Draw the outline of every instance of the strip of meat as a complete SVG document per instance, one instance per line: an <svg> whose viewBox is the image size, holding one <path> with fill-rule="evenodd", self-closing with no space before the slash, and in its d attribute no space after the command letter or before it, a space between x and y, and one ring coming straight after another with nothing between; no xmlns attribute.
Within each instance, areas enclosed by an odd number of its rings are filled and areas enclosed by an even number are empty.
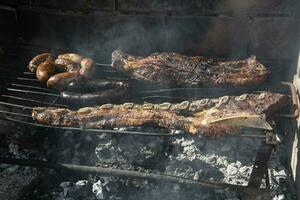
<svg viewBox="0 0 300 200"><path fill-rule="evenodd" d="M257 61L255 55L243 60L222 62L215 59L210 59L200 56L192 56L190 57L175 53L158 53L145 57L139 57L130 55L118 50L117 50L112 53L112 66L115 68L124 72L134 79L141 80L162 85L176 86L211 85L215 86L232 85L238 86L255 85L261 84L270 72L260 63Z"/></svg>
<svg viewBox="0 0 300 200"><path fill-rule="evenodd" d="M121 108L143 110L162 110L176 113L182 115L186 116L195 115L211 108L216 108L221 110L244 111L249 112L253 112L257 114L265 114L270 115L284 106L291 101L288 96L278 93L266 92L262 92L258 94L243 94L239 96L223 96L219 98L211 99L202 99L191 101L184 101L180 103L172 103L166 102L159 104L146 103L142 104L128 103L120 104L122 105L109 104L111 108Z"/></svg>
<svg viewBox="0 0 300 200"><path fill-rule="evenodd" d="M172 129L180 129L192 134L201 134L209 136L217 136L238 133L244 127L270 129L270 125L267 123L265 115L271 115L289 102L289 97L281 94L271 93L266 92L261 94L250 94L237 97L237 96L228 97L228 101L224 101L224 98L220 98L216 104L207 105L206 109L190 109L192 104L199 101L177 104L170 104L168 109L165 105L170 103L160 104L147 104L139 105L128 103L120 105L107 104L96 107L88 107L82 108L76 111L72 111L68 109L60 108L36 107L33 110L32 115L34 119L43 124L58 126L71 126L89 128L108 128L124 126L130 126L155 125L163 128ZM187 116L182 114L183 111L193 111ZM186 108L180 107L184 104L189 104ZM246 101L246 103L239 102ZM213 103L215 100L211 100Z"/></svg>

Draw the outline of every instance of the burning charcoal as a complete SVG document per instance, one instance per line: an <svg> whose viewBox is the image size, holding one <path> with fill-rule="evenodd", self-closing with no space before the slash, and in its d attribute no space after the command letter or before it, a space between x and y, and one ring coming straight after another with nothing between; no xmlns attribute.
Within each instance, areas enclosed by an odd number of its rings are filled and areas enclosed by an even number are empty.
<svg viewBox="0 0 300 200"><path fill-rule="evenodd" d="M238 172L238 168L237 168L231 164L229 165L228 165L227 169L227 173L231 176L233 176L237 174Z"/></svg>
<svg viewBox="0 0 300 200"><path fill-rule="evenodd" d="M60 184L60 188L61 186L63 190L62 196L65 197L67 196L68 192L69 191L71 187L70 186L70 182L63 182Z"/></svg>
<svg viewBox="0 0 300 200"><path fill-rule="evenodd" d="M200 177L199 172L195 172L195 174L193 178L194 180L198 180Z"/></svg>
<svg viewBox="0 0 300 200"><path fill-rule="evenodd" d="M242 175L246 177L250 177L250 176L252 169L251 167L247 166L242 166L239 170L239 171Z"/></svg>
<svg viewBox="0 0 300 200"><path fill-rule="evenodd" d="M87 185L88 183L88 181L86 180L80 180L78 181L74 184L78 187L81 187Z"/></svg>
<svg viewBox="0 0 300 200"><path fill-rule="evenodd" d="M282 195L275 195L273 199L274 200L285 200L286 199L285 195L281 194Z"/></svg>
<svg viewBox="0 0 300 200"><path fill-rule="evenodd" d="M9 152L16 156L20 155L19 154L19 146L16 144L10 143L9 146Z"/></svg>
<svg viewBox="0 0 300 200"><path fill-rule="evenodd" d="M100 180L97 181L97 182L93 184L92 188L92 192L94 193L96 198L99 199L104 199L103 188L102 189L102 184Z"/></svg>

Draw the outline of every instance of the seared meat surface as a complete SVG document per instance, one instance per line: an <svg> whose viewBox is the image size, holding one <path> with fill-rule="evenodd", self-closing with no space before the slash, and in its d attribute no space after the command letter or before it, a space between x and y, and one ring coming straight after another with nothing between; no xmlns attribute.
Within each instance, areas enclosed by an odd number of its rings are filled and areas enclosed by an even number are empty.
<svg viewBox="0 0 300 200"><path fill-rule="evenodd" d="M117 69L124 72L134 79L155 83L162 85L177 86L210 85L216 86L231 85L239 86L252 85L257 85L264 81L264 80L270 72L260 63L257 60L255 56L252 56L243 60L221 62L216 59L211 59L200 56L186 56L175 53L156 53L146 57L133 56L125 53L119 50L117 50L112 53L112 66Z"/></svg>
<svg viewBox="0 0 300 200"><path fill-rule="evenodd" d="M32 116L37 121L42 124L58 126L70 126L86 128L108 128L128 126L136 126L153 125L164 128L171 129L180 129L192 134L201 134L209 136L214 136L238 133L241 128L249 128L272 129L267 122L272 115L290 101L288 96L276 93L266 92L259 94L246 94L239 96L226 96L216 99L204 99L190 102L188 101L176 104L167 103L157 104L149 104L151 103L141 104L127 103L118 105L106 104L96 107L87 107L74 111L63 108L39 107L33 108Z"/></svg>

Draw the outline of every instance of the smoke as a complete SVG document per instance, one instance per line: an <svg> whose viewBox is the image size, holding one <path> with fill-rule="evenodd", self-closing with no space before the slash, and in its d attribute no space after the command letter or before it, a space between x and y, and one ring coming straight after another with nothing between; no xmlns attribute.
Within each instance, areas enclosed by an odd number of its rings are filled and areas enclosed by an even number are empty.
<svg viewBox="0 0 300 200"><path fill-rule="evenodd" d="M164 32L163 27L161 22L161 18L156 17L140 16L137 17L133 16L120 16L102 17L96 15L94 24L95 28L92 32L91 37L91 50L94 54L94 57L104 62L111 62L111 54L114 50L118 49L137 55L145 55L153 53L153 52L162 51L164 46L163 43L165 43L164 36Z"/></svg>

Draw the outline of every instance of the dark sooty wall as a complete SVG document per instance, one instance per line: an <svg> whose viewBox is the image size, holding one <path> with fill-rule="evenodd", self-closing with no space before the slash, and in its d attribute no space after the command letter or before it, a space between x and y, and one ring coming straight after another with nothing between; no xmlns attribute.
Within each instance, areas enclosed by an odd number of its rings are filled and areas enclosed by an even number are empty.
<svg viewBox="0 0 300 200"><path fill-rule="evenodd" d="M0 12L0 34L1 51L7 54L18 51L18 56L28 57L45 50L72 51L96 58L97 62L109 63L111 52L118 48L134 54L145 55L155 52L178 52L191 55L202 55L227 58L240 58L254 54L272 70L272 77L269 81L290 80L294 73L299 50L299 17L300 1L296 0L283 1L279 0L192 0L188 1L180 0L80 0L68 0L64 1L58 0L49 1L37 0L0 0L1 7Z"/></svg>

